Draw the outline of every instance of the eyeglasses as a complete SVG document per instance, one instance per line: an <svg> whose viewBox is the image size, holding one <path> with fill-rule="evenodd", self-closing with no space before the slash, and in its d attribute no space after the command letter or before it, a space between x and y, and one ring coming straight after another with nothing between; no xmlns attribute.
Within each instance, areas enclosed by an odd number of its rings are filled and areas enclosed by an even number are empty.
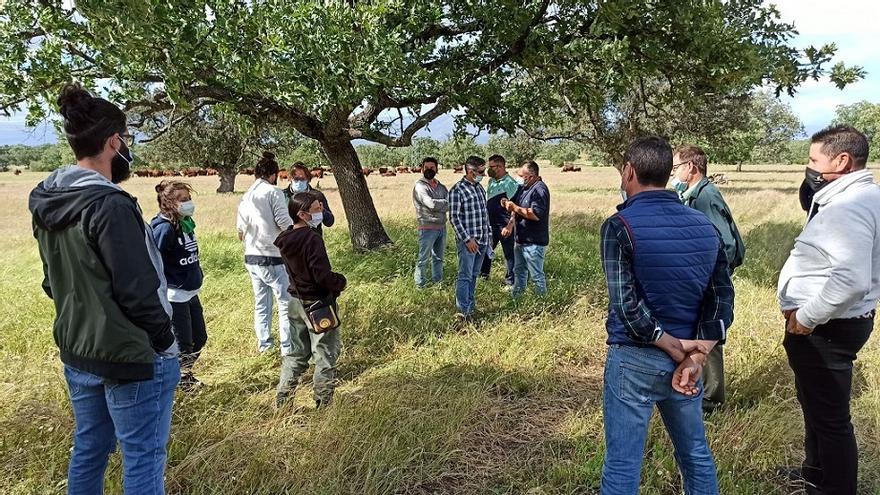
<svg viewBox="0 0 880 495"><path fill-rule="evenodd" d="M671 175L674 174L677 169L683 165L685 165L691 163L691 159L687 161L678 163L679 164L673 164Z"/></svg>
<svg viewBox="0 0 880 495"><path fill-rule="evenodd" d="M123 133L119 135L120 137L126 145L130 147L134 145L135 143L135 137L127 133Z"/></svg>

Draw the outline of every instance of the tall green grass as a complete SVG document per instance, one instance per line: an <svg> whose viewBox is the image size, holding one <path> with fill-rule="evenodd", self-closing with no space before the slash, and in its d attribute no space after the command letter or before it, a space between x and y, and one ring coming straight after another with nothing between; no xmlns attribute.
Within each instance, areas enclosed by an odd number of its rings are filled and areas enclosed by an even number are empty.
<svg viewBox="0 0 880 495"><path fill-rule="evenodd" d="M325 230L332 264L350 280L341 302L344 347L339 366L341 381L335 404L324 412L314 411L307 379L290 406L276 412L273 398L279 363L278 356L258 356L252 326L252 296L239 242L226 226L200 225L202 261L206 277L203 298L210 340L195 371L206 385L196 394L179 394L175 403L167 480L169 493L336 494L557 494L597 493L603 453L602 416L602 373L605 351L605 285L598 257L598 230L603 216L593 211L563 211L554 216L547 258L549 297L527 296L515 303L503 289L500 262L490 281L478 284L478 308L484 316L477 324L461 327L453 322L456 261L451 241L446 253L443 285L416 291L412 278L417 234L413 223L395 218L384 222L396 244L369 254L353 254L344 226ZM783 493L771 476L774 466L800 462L802 421L781 345L782 323L775 302L775 278L798 230L797 215L780 214L769 208L742 227L747 236L747 263L737 273L736 321L726 350L729 401L725 409L707 419L708 434L718 465L722 494ZM0 494L63 493L71 441L72 416L51 331L54 309L39 287L40 266L34 243L24 234L0 254L0 390L4 399L0 404ZM861 493L880 493L880 351L873 341L859 358L853 407L861 448ZM643 494L674 494L681 490L672 448L660 422L655 417L644 455ZM121 464L114 454L107 482L108 494L121 492Z"/></svg>

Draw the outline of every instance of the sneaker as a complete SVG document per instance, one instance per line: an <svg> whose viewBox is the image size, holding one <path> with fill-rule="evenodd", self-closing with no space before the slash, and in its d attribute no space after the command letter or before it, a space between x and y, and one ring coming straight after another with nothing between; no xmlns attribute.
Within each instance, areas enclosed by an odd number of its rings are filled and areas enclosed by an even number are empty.
<svg viewBox="0 0 880 495"><path fill-rule="evenodd" d="M185 373L181 375L181 377L178 386L181 390L187 392L192 391L196 389L203 384L191 373Z"/></svg>
<svg viewBox="0 0 880 495"><path fill-rule="evenodd" d="M316 406L316 410L322 410L327 408L331 406L333 402L333 398L331 397L327 399L316 399L315 402Z"/></svg>

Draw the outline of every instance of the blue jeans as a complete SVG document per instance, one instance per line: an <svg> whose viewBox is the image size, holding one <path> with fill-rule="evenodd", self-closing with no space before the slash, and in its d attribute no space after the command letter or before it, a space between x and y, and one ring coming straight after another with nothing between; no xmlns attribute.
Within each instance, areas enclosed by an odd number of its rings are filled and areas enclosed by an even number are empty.
<svg viewBox="0 0 880 495"><path fill-rule="evenodd" d="M544 269L545 251L546 247L537 245L529 244L526 245L517 243L514 247L515 264L514 269L514 285L512 293L515 297L521 295L525 290L529 275L535 285L535 292L539 295L545 295L547 291Z"/></svg>
<svg viewBox="0 0 880 495"><path fill-rule="evenodd" d="M608 350L604 380L604 416L606 451L602 474L601 495L634 495L639 493L641 467L650 419L656 404L674 446L674 455L683 478L685 495L714 495L719 493L715 464L706 439L702 413L702 393L695 397L688 397L674 391L671 384L676 363L661 349L611 345Z"/></svg>
<svg viewBox="0 0 880 495"><path fill-rule="evenodd" d="M488 245L478 245L478 249L477 253L473 253L469 252L465 244L461 240L457 240L457 250L459 261L459 266L455 298L457 307L459 312L467 316L471 315L475 309L475 295L477 279L485 256L488 250Z"/></svg>
<svg viewBox="0 0 880 495"><path fill-rule="evenodd" d="M175 389L180 378L179 358L157 356L154 365L154 378L150 380L113 384L98 376L68 366L64 369L75 419L74 445L68 471L68 495L93 495L103 493L104 477L109 455L114 452L118 440L123 454L123 480L125 493L151 495L164 494L164 473L167 454L166 449L170 433L172 407Z"/></svg>
<svg viewBox="0 0 880 495"><path fill-rule="evenodd" d="M419 245L418 257L414 276L416 285L421 289L426 283L426 269L429 261L431 261L432 267L432 282L437 283L441 282L443 277L443 260L446 243L446 229L441 230L419 230L419 234L418 247Z"/></svg>
<svg viewBox="0 0 880 495"><path fill-rule="evenodd" d="M268 350L275 344L271 334L271 327L273 312L273 296L277 302L278 310L279 332L282 356L289 355L292 351L288 313L290 297L288 290L290 284L288 275L284 265L272 265L268 266L245 264L247 270L251 278L255 301L254 322L254 328L258 342L258 350L262 352Z"/></svg>

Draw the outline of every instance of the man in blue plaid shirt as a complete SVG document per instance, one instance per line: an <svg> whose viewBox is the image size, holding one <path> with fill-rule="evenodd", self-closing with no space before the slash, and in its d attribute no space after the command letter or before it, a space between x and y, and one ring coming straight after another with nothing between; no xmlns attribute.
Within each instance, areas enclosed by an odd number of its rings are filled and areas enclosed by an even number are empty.
<svg viewBox="0 0 880 495"><path fill-rule="evenodd" d="M458 317L466 320L471 318L475 309L475 294L477 279L491 241L491 233L487 205L486 191L480 184L485 174L485 160L476 156L470 156L466 161L466 175L453 186L448 196L450 221L456 234L459 269L456 287L456 302L459 312Z"/></svg>

